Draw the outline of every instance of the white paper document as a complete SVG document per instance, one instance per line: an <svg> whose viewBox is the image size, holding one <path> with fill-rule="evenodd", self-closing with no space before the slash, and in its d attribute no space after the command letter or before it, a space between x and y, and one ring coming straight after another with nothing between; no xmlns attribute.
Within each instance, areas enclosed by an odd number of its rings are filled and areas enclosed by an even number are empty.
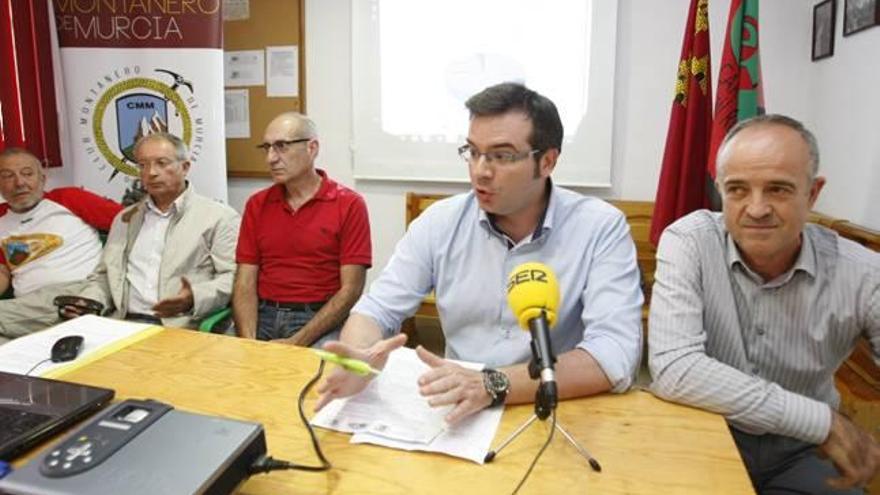
<svg viewBox="0 0 880 495"><path fill-rule="evenodd" d="M249 111L249 94L248 89L228 89L224 91L225 114L225 130L226 138L250 138Z"/></svg>
<svg viewBox="0 0 880 495"><path fill-rule="evenodd" d="M312 425L353 434L351 443L368 443L406 450L437 452L468 459L481 464L498 429L502 413L502 408L486 409L451 427L445 425L444 418L452 406L432 408L419 393L416 379L430 368L420 360L412 349L402 348L392 352L381 374L372 381L364 391L353 397L333 401L322 409L312 420ZM459 363L480 370L481 364Z"/></svg>
<svg viewBox="0 0 880 495"><path fill-rule="evenodd" d="M83 346L76 360L82 360L107 346L147 329L154 325L115 320L91 315L86 315L29 335L17 338L0 347L0 371L24 374L33 368L32 375L40 376L54 369L71 364L73 362L55 363L48 361L53 344L61 337L71 335L80 335L84 337ZM34 368L34 366L45 360L45 362Z"/></svg>
<svg viewBox="0 0 880 495"><path fill-rule="evenodd" d="M249 0L223 0L223 20L228 21L247 20L249 17Z"/></svg>
<svg viewBox="0 0 880 495"><path fill-rule="evenodd" d="M244 51L228 51L224 52L224 86L230 87L245 86L260 86L264 85L264 52L261 50L248 50Z"/></svg>
<svg viewBox="0 0 880 495"><path fill-rule="evenodd" d="M266 47L266 97L294 97L298 96L299 83L298 46L294 45L287 46L272 46Z"/></svg>

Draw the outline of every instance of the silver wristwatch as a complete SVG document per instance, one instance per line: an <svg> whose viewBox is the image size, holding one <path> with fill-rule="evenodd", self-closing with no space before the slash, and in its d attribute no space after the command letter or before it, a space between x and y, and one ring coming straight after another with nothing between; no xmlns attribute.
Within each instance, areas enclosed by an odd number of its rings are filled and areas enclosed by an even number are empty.
<svg viewBox="0 0 880 495"><path fill-rule="evenodd" d="M506 374L494 369L488 368L482 370L483 376L483 383L486 390L492 399L492 401L489 407L494 407L505 404L504 403L510 388L510 382Z"/></svg>

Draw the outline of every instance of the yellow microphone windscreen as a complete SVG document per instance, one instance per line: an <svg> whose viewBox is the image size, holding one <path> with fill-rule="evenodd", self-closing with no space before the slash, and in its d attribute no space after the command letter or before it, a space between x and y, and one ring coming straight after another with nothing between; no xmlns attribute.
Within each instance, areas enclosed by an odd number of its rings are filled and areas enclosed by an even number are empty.
<svg viewBox="0 0 880 495"><path fill-rule="evenodd" d="M508 303L522 328L528 330L530 320L539 316L542 310L546 312L548 324L551 329L555 324L560 297L558 282L552 270L546 265L536 262L528 262L520 265L513 269L508 278L507 291Z"/></svg>

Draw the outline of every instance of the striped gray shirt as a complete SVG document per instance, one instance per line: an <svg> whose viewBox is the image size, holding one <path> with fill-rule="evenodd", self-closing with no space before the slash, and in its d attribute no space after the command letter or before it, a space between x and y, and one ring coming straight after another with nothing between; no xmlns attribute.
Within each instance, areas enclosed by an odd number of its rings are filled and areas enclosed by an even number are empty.
<svg viewBox="0 0 880 495"><path fill-rule="evenodd" d="M880 362L880 255L842 237L826 228L811 224L804 226L802 250L794 266L785 274L766 282L746 266L724 226L722 214L701 210L676 221L663 233L658 249L648 336L652 390L657 396L723 414L731 425L753 434L774 433L818 444L824 441L830 428L831 410L840 401L832 376L862 335L870 340L875 360Z"/></svg>

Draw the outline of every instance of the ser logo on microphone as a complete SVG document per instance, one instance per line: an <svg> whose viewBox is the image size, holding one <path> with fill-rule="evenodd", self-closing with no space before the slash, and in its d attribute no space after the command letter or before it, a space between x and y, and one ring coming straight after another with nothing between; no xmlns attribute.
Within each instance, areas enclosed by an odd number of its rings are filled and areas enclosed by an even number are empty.
<svg viewBox="0 0 880 495"><path fill-rule="evenodd" d="M544 316L551 327L555 324L556 311L559 306L560 298L558 282L553 271L550 267L539 262L528 262L519 265L512 270L508 276L507 289L507 297L509 306L523 329L529 329L529 320Z"/></svg>
<svg viewBox="0 0 880 495"><path fill-rule="evenodd" d="M508 293L516 286L523 283L534 282L549 283L546 271L535 269L527 269L529 270L524 270L513 273L509 278L507 286L507 291Z"/></svg>

